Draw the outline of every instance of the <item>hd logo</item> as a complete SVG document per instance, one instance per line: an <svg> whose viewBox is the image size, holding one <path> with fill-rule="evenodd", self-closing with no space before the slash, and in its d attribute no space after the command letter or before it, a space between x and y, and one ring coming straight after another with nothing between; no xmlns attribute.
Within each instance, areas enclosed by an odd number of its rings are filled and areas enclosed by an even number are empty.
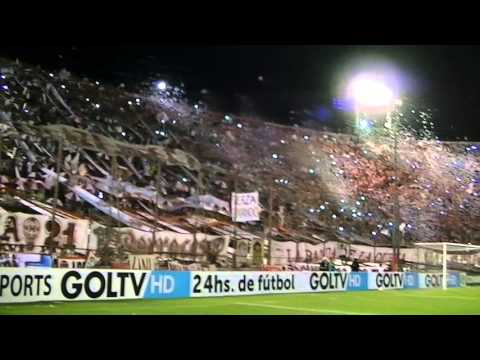
<svg viewBox="0 0 480 360"><path fill-rule="evenodd" d="M149 299L156 299L179 298L190 297L190 272L151 272L144 294L144 298Z"/></svg>
<svg viewBox="0 0 480 360"><path fill-rule="evenodd" d="M460 273L458 272L453 272L448 274L448 287L452 287L452 288L461 286L461 280Z"/></svg>
<svg viewBox="0 0 480 360"><path fill-rule="evenodd" d="M349 275L347 289L349 291L355 291L368 290L368 273L360 272L350 272Z"/></svg>
<svg viewBox="0 0 480 360"><path fill-rule="evenodd" d="M405 281L404 288L409 289L414 289L419 288L419 277L417 273L408 272L406 273L405 274Z"/></svg>

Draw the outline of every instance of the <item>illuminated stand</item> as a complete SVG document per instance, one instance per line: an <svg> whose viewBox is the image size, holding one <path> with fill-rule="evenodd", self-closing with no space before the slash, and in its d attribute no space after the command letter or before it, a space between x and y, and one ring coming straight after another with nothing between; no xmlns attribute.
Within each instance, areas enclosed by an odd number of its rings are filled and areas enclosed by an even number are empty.
<svg viewBox="0 0 480 360"><path fill-rule="evenodd" d="M443 242L436 243L415 243L415 246L419 248L432 251L437 254L441 253L442 279L442 287L445 291L447 288L448 281L447 272L447 255L474 255L480 253L480 246L468 244L464 244Z"/></svg>

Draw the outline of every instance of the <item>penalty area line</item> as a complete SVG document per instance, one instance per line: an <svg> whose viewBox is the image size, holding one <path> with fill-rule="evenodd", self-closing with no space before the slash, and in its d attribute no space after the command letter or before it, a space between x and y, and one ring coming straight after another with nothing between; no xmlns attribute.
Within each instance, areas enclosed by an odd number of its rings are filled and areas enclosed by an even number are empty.
<svg viewBox="0 0 480 360"><path fill-rule="evenodd" d="M235 303L235 305L247 306L254 307L260 307L276 309L284 310L297 311L302 311L320 313L324 313L322 314L329 313L335 314L352 315L376 315L372 313L368 313L350 312L337 310L317 309L308 308L294 307L285 306L254 303Z"/></svg>

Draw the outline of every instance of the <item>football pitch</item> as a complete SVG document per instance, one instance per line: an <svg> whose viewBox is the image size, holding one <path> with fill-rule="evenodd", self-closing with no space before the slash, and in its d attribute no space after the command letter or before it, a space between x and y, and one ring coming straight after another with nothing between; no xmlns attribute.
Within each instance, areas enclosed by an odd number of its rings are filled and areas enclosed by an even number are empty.
<svg viewBox="0 0 480 360"><path fill-rule="evenodd" d="M127 301L63 302L28 304L0 304L0 315L480 315L480 287L450 289L446 291L440 290L402 290L351 292L338 292L315 294L299 294L191 299L165 300L131 300Z"/></svg>

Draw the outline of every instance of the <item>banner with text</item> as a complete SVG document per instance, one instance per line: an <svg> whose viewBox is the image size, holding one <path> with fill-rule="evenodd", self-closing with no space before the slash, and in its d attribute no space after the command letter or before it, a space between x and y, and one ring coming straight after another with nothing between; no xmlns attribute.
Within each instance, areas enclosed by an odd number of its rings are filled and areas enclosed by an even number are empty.
<svg viewBox="0 0 480 360"><path fill-rule="evenodd" d="M358 278L352 279L347 272L192 272L191 287L192 287L191 296L198 297L233 296L267 294L302 293L314 292L343 291L363 286L366 288L365 282Z"/></svg>
<svg viewBox="0 0 480 360"><path fill-rule="evenodd" d="M418 288L443 288L443 273L418 273ZM448 273L447 287L451 288L460 286L460 273L453 272L455 273Z"/></svg>
<svg viewBox="0 0 480 360"><path fill-rule="evenodd" d="M190 289L189 282L191 274L183 272L158 272L127 270L96 270L78 269L0 268L0 303L12 303L54 301L114 300L139 299L143 298L156 299L179 297L189 297Z"/></svg>
<svg viewBox="0 0 480 360"><path fill-rule="evenodd" d="M292 241L281 242L272 240L272 265L286 265L292 262L309 262L316 263L320 261L325 257L338 259L341 255L351 259L356 258L363 262L368 262L385 263L391 261L393 254L392 248L384 247L376 247L364 245L353 245L330 241L318 244L312 244L305 242L296 243ZM423 249L401 249L401 258L406 261L416 262L418 257L423 256Z"/></svg>
<svg viewBox="0 0 480 360"><path fill-rule="evenodd" d="M12 303L52 301L119 300L136 299L159 299L201 297L237 296L267 294L308 293L351 291L395 289L434 288L441 288L441 274L398 273L334 272L204 272L120 270L66 269L28 268L0 268L0 303ZM451 272L449 276L448 287L460 287L460 274Z"/></svg>
<svg viewBox="0 0 480 360"><path fill-rule="evenodd" d="M331 258L338 258L339 256L347 254L347 249L345 245L337 242L327 242L320 244L313 244L302 242L296 243L292 241L282 242L271 240L272 252L272 265L286 265L292 262L310 262L315 263L321 261L324 257Z"/></svg>
<svg viewBox="0 0 480 360"><path fill-rule="evenodd" d="M126 251L148 254L152 252L159 253L166 253L174 255L176 258L188 260L198 260L205 259L209 256L218 257L227 257L228 244L229 240L229 236L221 236L209 235L201 233L193 234L182 234L170 231L160 231L155 233L155 239L152 232L146 232L131 228L114 228L110 229L95 222L92 227L91 244L92 248L96 249L100 244L111 236L117 244L123 246Z"/></svg>
<svg viewBox="0 0 480 360"><path fill-rule="evenodd" d="M259 221L260 219L259 192L254 192L252 193L232 193L231 198L232 205L231 203L232 218L234 222L244 222Z"/></svg>
<svg viewBox="0 0 480 360"><path fill-rule="evenodd" d="M140 255L130 254L128 257L129 267L130 269L135 270L155 270L157 262L157 255Z"/></svg>
<svg viewBox="0 0 480 360"><path fill-rule="evenodd" d="M405 273L383 272L379 272L377 273L373 272L368 274L368 289L379 290L383 290L400 289L404 288L405 280Z"/></svg>
<svg viewBox="0 0 480 360"><path fill-rule="evenodd" d="M19 252L42 252L42 247L50 244L52 247L69 247L79 253L86 253L88 241L88 234L89 224L88 220L74 219L65 219L58 215L55 219L55 226L51 226L52 216L20 213L0 213L0 234L4 240L0 240L0 250Z"/></svg>

